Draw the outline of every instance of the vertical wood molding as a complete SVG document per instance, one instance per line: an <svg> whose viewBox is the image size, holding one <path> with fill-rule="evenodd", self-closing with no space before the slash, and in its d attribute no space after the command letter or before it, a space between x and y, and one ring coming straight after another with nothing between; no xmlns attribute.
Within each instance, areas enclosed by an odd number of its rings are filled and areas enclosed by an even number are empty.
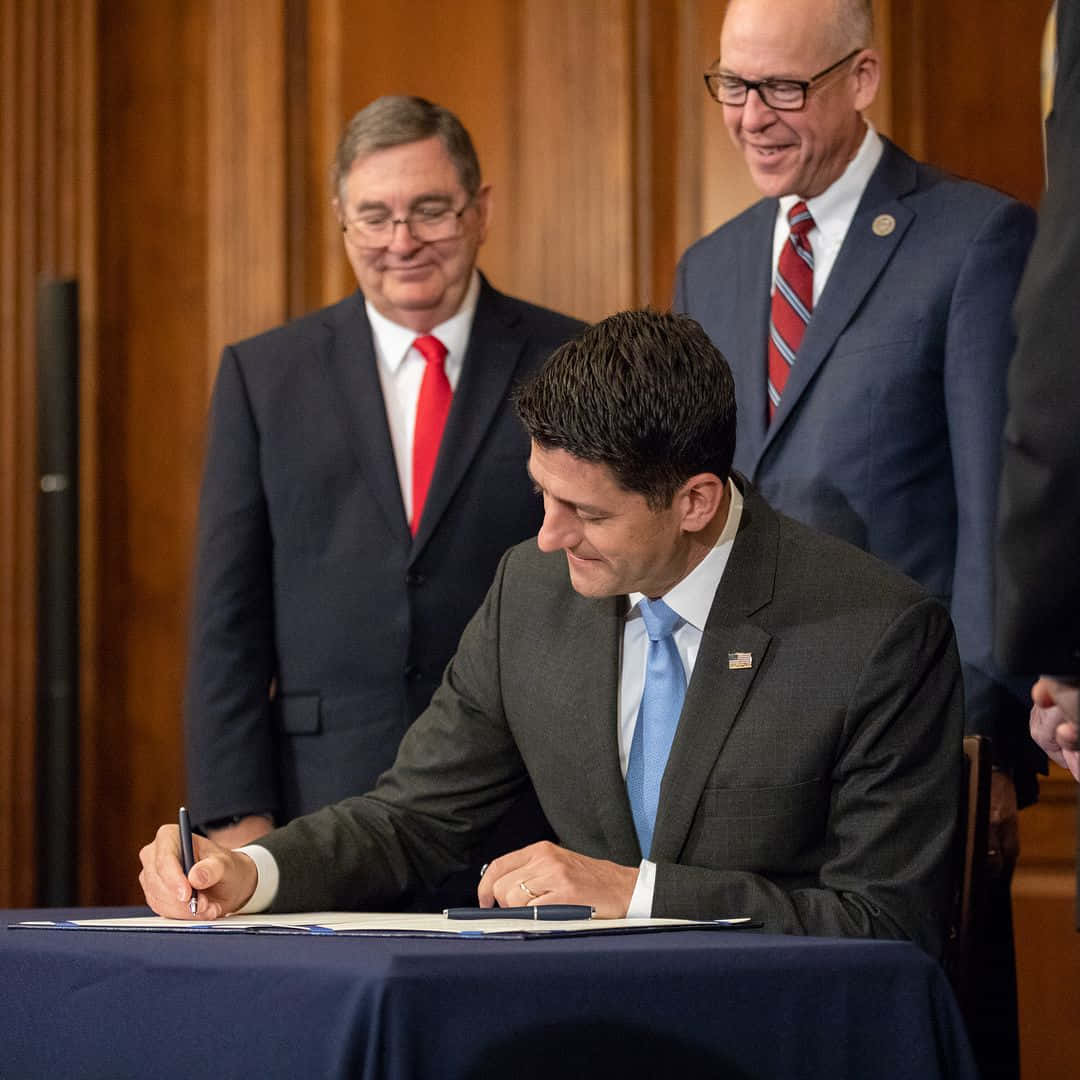
<svg viewBox="0 0 1080 1080"><path fill-rule="evenodd" d="M329 170L332 157L345 122L366 100L345 101L343 87L346 67L355 59L346 42L353 40L345 24L340 0L308 0L307 71L308 116L300 119L306 126L303 133L294 130L291 141L293 151L303 153L304 181L305 244L302 254L306 269L305 311L335 302L355 288L355 282L344 256L340 231L330 210Z"/></svg>
<svg viewBox="0 0 1080 1080"><path fill-rule="evenodd" d="M288 299L286 179L286 70L285 9L282 0L212 0L208 21L207 242L207 387L211 386L221 348L229 342L280 323L287 315Z"/></svg>
<svg viewBox="0 0 1080 1080"><path fill-rule="evenodd" d="M520 133L519 183L513 209L520 291L557 309L593 320L634 304L638 271L634 256L634 149L632 5L621 0L603 0L586 6L569 0L552 0L548 3L527 5L523 15L520 94L528 124Z"/></svg>
<svg viewBox="0 0 1080 1080"><path fill-rule="evenodd" d="M93 398L95 356L91 341L95 310L94 253L95 240L92 123L96 85L92 34L97 0L44 0L36 5L4 0L0 4L0 369L0 905L33 903L36 883L34 751L36 632L36 290L39 276L77 276L80 282L81 396L82 407ZM92 572L95 546L84 541L93 528L91 426L81 432L80 493L81 622L85 628L88 604L93 602ZM79 666L84 700L93 670L84 653ZM92 724L92 710L84 703L83 724Z"/></svg>
<svg viewBox="0 0 1080 1080"><path fill-rule="evenodd" d="M699 0L635 0L635 65L631 89L636 112L635 122L637 175L633 193L636 213L637 302L665 309L671 304L675 266L683 251L701 235L701 212L703 147L698 135L701 127L704 93L699 62Z"/></svg>

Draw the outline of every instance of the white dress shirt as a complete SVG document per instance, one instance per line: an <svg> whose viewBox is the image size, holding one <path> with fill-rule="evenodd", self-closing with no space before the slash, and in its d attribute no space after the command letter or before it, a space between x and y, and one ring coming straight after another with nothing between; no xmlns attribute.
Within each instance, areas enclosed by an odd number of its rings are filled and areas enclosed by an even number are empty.
<svg viewBox="0 0 1080 1080"><path fill-rule="evenodd" d="M729 557L742 514L743 499L735 484L728 480L731 498L725 525L714 547L697 566L661 598L684 620L673 634L690 683L708 615ZM621 770L624 778L644 687L648 640L639 606L643 594L631 593L625 621L621 654L618 710L618 739ZM279 870L276 861L268 850L256 843L238 849L253 858L257 868L258 878L255 892L238 914L258 913L269 907L278 890ZM655 863L642 859L637 880L627 913L627 917L647 917L651 916L655 879Z"/></svg>
<svg viewBox="0 0 1080 1080"><path fill-rule="evenodd" d="M674 639L685 670L688 686L692 676L708 615L729 558L742 513L743 499L735 485L729 479L728 486L731 496L727 519L716 544L700 563L661 599L684 620L674 632ZM643 593L631 593L623 634L618 708L619 726L618 736L621 771L625 779L631 746L643 694L649 641L639 606ZM639 867L639 874L627 913L627 917L647 917L651 916L655 881L655 864L644 858Z"/></svg>
<svg viewBox="0 0 1080 1080"><path fill-rule="evenodd" d="M418 335L416 331L393 322L378 312L368 300L365 305L372 332L378 371L406 518L412 520L412 454L417 404L427 360L412 346ZM474 317L480 289L479 273L474 269L462 305L453 316L430 331L447 349L444 368L452 390L456 390Z"/></svg>
<svg viewBox="0 0 1080 1080"><path fill-rule="evenodd" d="M859 149L840 177L820 195L805 201L815 223L808 236L814 258L813 287L813 302L815 307L824 288L868 182L882 155L884 146L881 138L869 122ZM780 197L774 232L772 265L774 282L780 253L790 234L790 228L787 215L800 197L793 194Z"/></svg>

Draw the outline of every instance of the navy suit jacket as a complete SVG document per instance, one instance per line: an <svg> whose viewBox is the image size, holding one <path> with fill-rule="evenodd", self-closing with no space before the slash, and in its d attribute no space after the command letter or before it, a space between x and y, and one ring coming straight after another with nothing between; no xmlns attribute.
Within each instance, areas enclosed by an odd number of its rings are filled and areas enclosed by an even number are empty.
<svg viewBox="0 0 1080 1080"><path fill-rule="evenodd" d="M678 266L674 306L698 320L727 358L734 373L739 411L735 462L774 507L871 552L911 575L950 606L964 670L969 730L992 735L998 760L1016 767L1021 799L1030 799L1034 782L1019 686L1006 688L993 663L993 550L1006 373L1014 339L1009 311L1035 230L1032 209L984 186L958 179L914 160L886 139L882 158L868 184L806 332L772 425L766 422L766 351L776 199L764 199L688 249Z"/></svg>
<svg viewBox="0 0 1080 1080"><path fill-rule="evenodd" d="M199 518L192 632L185 707L189 806L196 821L270 810L279 822L370 787L391 763L407 726L428 703L465 625L482 600L503 551L538 530L542 510L525 471L529 442L507 399L512 386L584 325L575 320L500 294L484 281L427 502L415 539L406 521L376 365L372 335L361 294L224 350L214 390Z"/></svg>

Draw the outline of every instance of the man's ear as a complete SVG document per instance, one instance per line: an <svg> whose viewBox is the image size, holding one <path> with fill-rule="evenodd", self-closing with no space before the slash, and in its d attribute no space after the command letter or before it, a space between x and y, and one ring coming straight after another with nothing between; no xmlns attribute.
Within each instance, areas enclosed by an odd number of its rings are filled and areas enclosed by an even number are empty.
<svg viewBox="0 0 1080 1080"><path fill-rule="evenodd" d="M726 500L727 494L727 484L715 474L706 472L692 476L685 482L676 494L675 499L681 514L681 526L685 532L699 532L713 522Z"/></svg>
<svg viewBox="0 0 1080 1080"><path fill-rule="evenodd" d="M866 49L859 58L854 70L856 82L855 105L856 111L862 112L870 106L876 96L880 82L880 61L878 53L872 49Z"/></svg>

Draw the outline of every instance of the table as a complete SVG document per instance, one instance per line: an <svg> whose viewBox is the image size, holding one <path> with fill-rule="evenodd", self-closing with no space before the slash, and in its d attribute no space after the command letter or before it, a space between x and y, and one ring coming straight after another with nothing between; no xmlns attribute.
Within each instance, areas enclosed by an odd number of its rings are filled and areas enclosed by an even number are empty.
<svg viewBox="0 0 1080 1080"><path fill-rule="evenodd" d="M345 1077L368 1080L591 1077L854 1078L973 1078L976 1072L957 1005L941 969L913 944L768 935L744 931L699 931L535 941L342 938L7 929L21 920L103 917L147 912L84 909L77 912L0 910L0 1078L66 1077L136 1078Z"/></svg>

